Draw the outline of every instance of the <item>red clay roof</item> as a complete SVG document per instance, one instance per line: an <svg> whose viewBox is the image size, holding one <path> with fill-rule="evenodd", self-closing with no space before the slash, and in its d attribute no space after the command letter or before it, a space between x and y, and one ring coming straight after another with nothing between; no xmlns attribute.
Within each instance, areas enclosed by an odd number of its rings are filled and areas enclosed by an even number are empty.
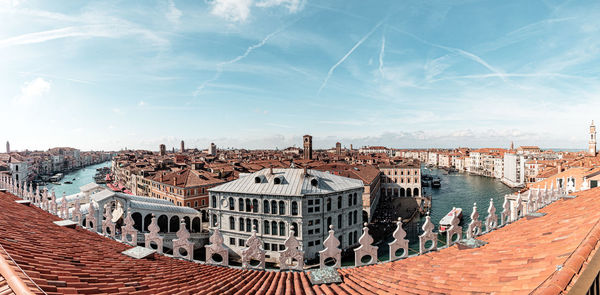
<svg viewBox="0 0 600 295"><path fill-rule="evenodd" d="M556 294L568 288L570 282L581 270L600 239L600 187L577 194L577 198L558 201L540 210L548 215L531 219L524 218L478 238L490 243L480 248L460 250L455 246L435 252L394 262L356 268L339 269L344 282L339 284L311 286L306 273L245 270L212 266L178 260L155 254L153 259L133 259L121 254L128 246L83 229L66 229L52 224L58 218L39 209L15 203L12 195L0 193L0 243L24 271L49 294L67 293L156 294L190 293L209 294L395 294L415 293L419 294L446 293L450 294L485 293L524 294L533 291L548 294ZM557 272L557 265L563 266Z"/></svg>

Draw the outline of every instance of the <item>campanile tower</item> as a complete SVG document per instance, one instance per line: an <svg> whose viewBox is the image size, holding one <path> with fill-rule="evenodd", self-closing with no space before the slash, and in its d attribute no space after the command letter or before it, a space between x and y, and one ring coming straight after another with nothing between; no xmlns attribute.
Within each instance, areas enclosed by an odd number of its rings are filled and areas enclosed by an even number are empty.
<svg viewBox="0 0 600 295"><path fill-rule="evenodd" d="M304 148L303 153L303 157L305 160L312 159L312 136L308 135L304 135L306 136L303 136L303 146Z"/></svg>
<svg viewBox="0 0 600 295"><path fill-rule="evenodd" d="M595 126L593 120L590 126L590 138L588 150L589 155L594 156L596 156L596 131Z"/></svg>

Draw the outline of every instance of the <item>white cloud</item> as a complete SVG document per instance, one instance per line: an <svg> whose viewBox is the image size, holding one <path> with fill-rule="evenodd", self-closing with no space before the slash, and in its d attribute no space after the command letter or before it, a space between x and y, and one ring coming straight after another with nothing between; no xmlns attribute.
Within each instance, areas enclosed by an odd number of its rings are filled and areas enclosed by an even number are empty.
<svg viewBox="0 0 600 295"><path fill-rule="evenodd" d="M282 5L286 7L290 13L295 13L301 10L302 10L303 6L304 6L305 2L304 0L264 0L257 3L256 4L257 7L269 7Z"/></svg>
<svg viewBox="0 0 600 295"><path fill-rule="evenodd" d="M175 24L179 24L182 13L175 5L174 1L170 0L169 2L168 0L168 10L165 15L165 16L170 22Z"/></svg>
<svg viewBox="0 0 600 295"><path fill-rule="evenodd" d="M212 2L213 7L212 8L211 13L215 15L223 18L230 21L237 22L244 22L248 17L250 13L250 7L252 4L252 0L216 0Z"/></svg>
<svg viewBox="0 0 600 295"><path fill-rule="evenodd" d="M21 94L16 97L17 102L22 103L31 103L36 99L42 96L50 91L51 86L50 82L45 80L39 77L29 82L27 81L21 89Z"/></svg>
<svg viewBox="0 0 600 295"><path fill-rule="evenodd" d="M302 10L306 0L264 0L254 3L254 0L214 0L211 3L212 7L211 13L232 22L243 22L247 20L251 13L251 9L253 6L261 8L268 8L282 6L286 8L289 13L296 13Z"/></svg>
<svg viewBox="0 0 600 295"><path fill-rule="evenodd" d="M0 0L0 7L16 7L20 5L23 1L21 0Z"/></svg>

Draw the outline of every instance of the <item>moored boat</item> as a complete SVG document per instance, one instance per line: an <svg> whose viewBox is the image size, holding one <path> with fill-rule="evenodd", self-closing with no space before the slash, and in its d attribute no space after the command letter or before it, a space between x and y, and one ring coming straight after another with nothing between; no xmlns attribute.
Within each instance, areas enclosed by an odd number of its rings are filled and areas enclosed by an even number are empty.
<svg viewBox="0 0 600 295"><path fill-rule="evenodd" d="M439 231L442 232L446 231L452 224L451 223L454 216L454 215L458 216L458 220L462 220L462 208L453 208L449 213L440 220L439 227Z"/></svg>

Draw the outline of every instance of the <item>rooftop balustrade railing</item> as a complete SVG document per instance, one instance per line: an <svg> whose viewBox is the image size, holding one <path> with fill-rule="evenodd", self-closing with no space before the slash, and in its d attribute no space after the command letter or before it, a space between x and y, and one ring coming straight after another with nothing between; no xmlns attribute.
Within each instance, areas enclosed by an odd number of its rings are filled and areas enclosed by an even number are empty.
<svg viewBox="0 0 600 295"><path fill-rule="evenodd" d="M486 244L476 240L477 237L525 217L568 195L563 189L552 186L548 188L531 188L526 194L518 193L515 198L506 194L499 216L491 198L487 211L487 216L482 221L474 203L466 233L459 224L459 217L454 214L451 219L450 226L443 232L436 232L431 218L428 214L422 227L422 233L418 236L419 249L409 248L409 241L400 218L396 223L396 230L392 233L393 241L388 244L388 259L379 259L377 254L379 246L375 246L366 223L359 239L359 247L354 249L354 262L353 267L399 260L450 247L458 243L468 247L478 247ZM135 229L135 223L129 211L119 233L116 229L109 209L104 211L101 230L97 231L96 221L97 211L105 208L95 208L91 202L86 215L83 219L78 199L71 213L65 208L66 204L63 199L60 209L53 192L33 190L31 184L16 184L10 177L0 177L0 187L40 208L64 219L70 219L82 227L107 237L137 247L139 231ZM229 250L223 243L224 239L217 226L212 232L209 239L210 243L206 247L206 260L195 260L193 255L194 243L190 238L190 233L182 219L177 235L177 239L173 239L173 257L208 264L235 267L230 265ZM294 235L295 229L291 226L284 250L279 252L279 270L301 270L312 268L304 265L304 252L300 248L300 243ZM256 228L252 227L251 235L245 242L246 247L241 252L242 268L266 269L263 241L256 234ZM327 237L323 243L324 249L319 252L319 264L312 267L323 268L327 267L340 268L342 259L341 255L340 242L336 236L334 228L331 224ZM145 247L155 249L159 254L163 254L164 235L160 235L157 218L153 216L148 233L144 233Z"/></svg>

